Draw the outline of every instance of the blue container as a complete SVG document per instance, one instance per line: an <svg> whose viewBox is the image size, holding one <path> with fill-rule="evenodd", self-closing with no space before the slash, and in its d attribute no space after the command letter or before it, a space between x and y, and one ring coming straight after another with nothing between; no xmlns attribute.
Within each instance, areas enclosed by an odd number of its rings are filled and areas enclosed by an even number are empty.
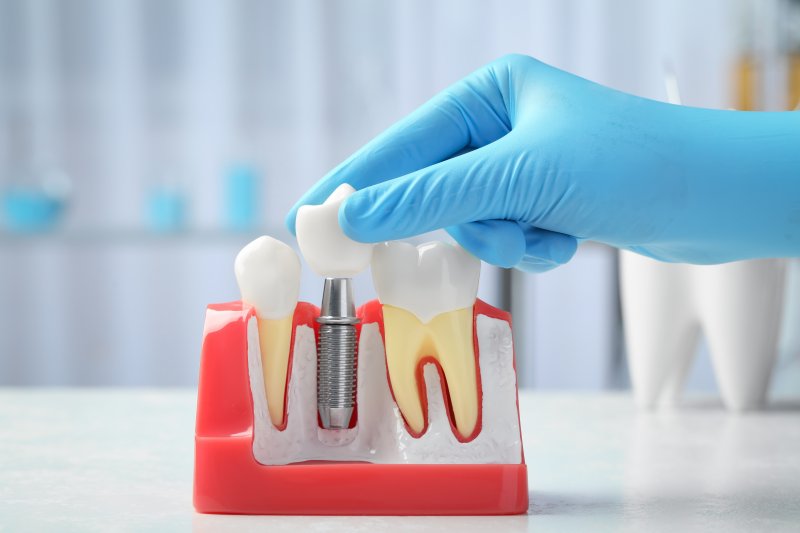
<svg viewBox="0 0 800 533"><path fill-rule="evenodd" d="M259 221L259 197L261 193L260 176L256 169L249 165L239 164L231 167L225 176L224 191L224 218L229 229L236 231L251 231L257 228Z"/></svg>
<svg viewBox="0 0 800 533"><path fill-rule="evenodd" d="M8 190L3 196L3 212L8 231L24 233L47 231L53 229L59 221L66 205L63 197L56 197L36 188L15 187Z"/></svg>
<svg viewBox="0 0 800 533"><path fill-rule="evenodd" d="M186 220L186 200L185 196L180 189L173 187L168 187L163 186L152 189L147 200L146 211L146 217L150 228L155 231L161 233L167 233L180 231L185 228Z"/></svg>

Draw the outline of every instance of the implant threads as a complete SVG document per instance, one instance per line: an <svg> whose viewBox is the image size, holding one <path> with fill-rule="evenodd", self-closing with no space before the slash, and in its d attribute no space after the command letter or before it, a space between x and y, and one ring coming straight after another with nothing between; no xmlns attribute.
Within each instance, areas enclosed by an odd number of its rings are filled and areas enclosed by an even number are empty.
<svg viewBox="0 0 800 533"><path fill-rule="evenodd" d="M318 406L324 428L343 429L349 427L355 402L356 334L356 329L353 325L333 324L328 325L323 323L320 328L320 333L318 367Z"/></svg>
<svg viewBox="0 0 800 533"><path fill-rule="evenodd" d="M349 428L355 404L357 355L357 338L355 325L360 321L356 318L351 279L345 278L326 278L321 309L321 316L316 320L320 323L317 368L317 403L322 426L327 429L344 429Z"/></svg>

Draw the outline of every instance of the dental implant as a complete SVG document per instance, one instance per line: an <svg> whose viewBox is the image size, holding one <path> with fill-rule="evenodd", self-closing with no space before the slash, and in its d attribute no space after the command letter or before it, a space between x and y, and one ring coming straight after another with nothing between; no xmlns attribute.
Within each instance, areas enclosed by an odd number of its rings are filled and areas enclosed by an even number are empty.
<svg viewBox="0 0 800 533"><path fill-rule="evenodd" d="M317 405L322 426L327 429L348 429L350 425L355 404L357 359L357 335L356 326L360 321L356 316L351 278L325 278L320 315L317 321L320 325L317 365Z"/></svg>
<svg viewBox="0 0 800 533"><path fill-rule="evenodd" d="M320 422L324 429L347 429L351 425L355 406L357 382L357 325L360 320L356 317L352 278L369 266L374 245L354 241L345 235L338 222L339 208L344 200L356 191L349 184L341 184L321 205L305 205L298 210L296 221L296 233L301 252L311 268L319 275L325 278L320 314L317 365L317 403Z"/></svg>

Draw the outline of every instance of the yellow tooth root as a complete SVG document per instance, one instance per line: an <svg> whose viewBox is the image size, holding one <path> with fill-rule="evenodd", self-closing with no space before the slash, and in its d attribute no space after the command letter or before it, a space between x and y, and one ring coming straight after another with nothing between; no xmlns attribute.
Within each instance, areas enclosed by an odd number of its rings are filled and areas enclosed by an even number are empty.
<svg viewBox="0 0 800 533"><path fill-rule="evenodd" d="M425 418L415 377L416 367L419 361L430 350L425 350L423 345L427 337L426 331L422 328L414 315L400 308L384 305L383 312L386 354L387 368L393 394L396 402L408 425L413 432L419 434L424 430Z"/></svg>
<svg viewBox="0 0 800 533"><path fill-rule="evenodd" d="M284 425L284 406L290 348L292 333L293 314L280 319L258 319L259 341L264 382L270 419L275 426L280 427Z"/></svg>
<svg viewBox="0 0 800 533"><path fill-rule="evenodd" d="M438 315L427 325L436 345L437 356L447 381L449 396L455 420L456 427L462 437L466 438L472 435L478 420L478 388L473 339L473 312L472 307Z"/></svg>
<svg viewBox="0 0 800 533"><path fill-rule="evenodd" d="M439 362L445 377L456 428L462 438L469 438L473 433L478 422L479 406L477 374L473 342L473 308L465 308L440 314L424 325L412 312L385 304L383 310L387 368L395 400L410 429L417 434L423 431L425 423L420 391L416 379L416 368L423 357L430 356Z"/></svg>

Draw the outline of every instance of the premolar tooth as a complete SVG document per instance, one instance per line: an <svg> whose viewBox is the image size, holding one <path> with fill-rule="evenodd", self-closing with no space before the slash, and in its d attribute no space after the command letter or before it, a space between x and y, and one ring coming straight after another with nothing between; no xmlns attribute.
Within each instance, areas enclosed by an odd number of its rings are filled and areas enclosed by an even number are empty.
<svg viewBox="0 0 800 533"><path fill-rule="evenodd" d="M284 405L294 310L297 303L300 279L300 263L296 252L283 242L268 236L262 236L245 246L238 254L235 261L235 274L241 293L241 299L254 307L257 315L262 366L270 419L275 426L280 427L284 425Z"/></svg>
<svg viewBox="0 0 800 533"><path fill-rule="evenodd" d="M391 242L377 246L373 254L372 269L374 283L383 307L387 368L394 397L411 431L418 435L424 431L426 418L418 386L417 367L428 356L439 362L444 374L456 429L462 438L467 439L474 435L479 416L478 379L473 339L473 310L480 271L480 261L459 247L440 242L426 244L415 247L407 243Z"/></svg>

